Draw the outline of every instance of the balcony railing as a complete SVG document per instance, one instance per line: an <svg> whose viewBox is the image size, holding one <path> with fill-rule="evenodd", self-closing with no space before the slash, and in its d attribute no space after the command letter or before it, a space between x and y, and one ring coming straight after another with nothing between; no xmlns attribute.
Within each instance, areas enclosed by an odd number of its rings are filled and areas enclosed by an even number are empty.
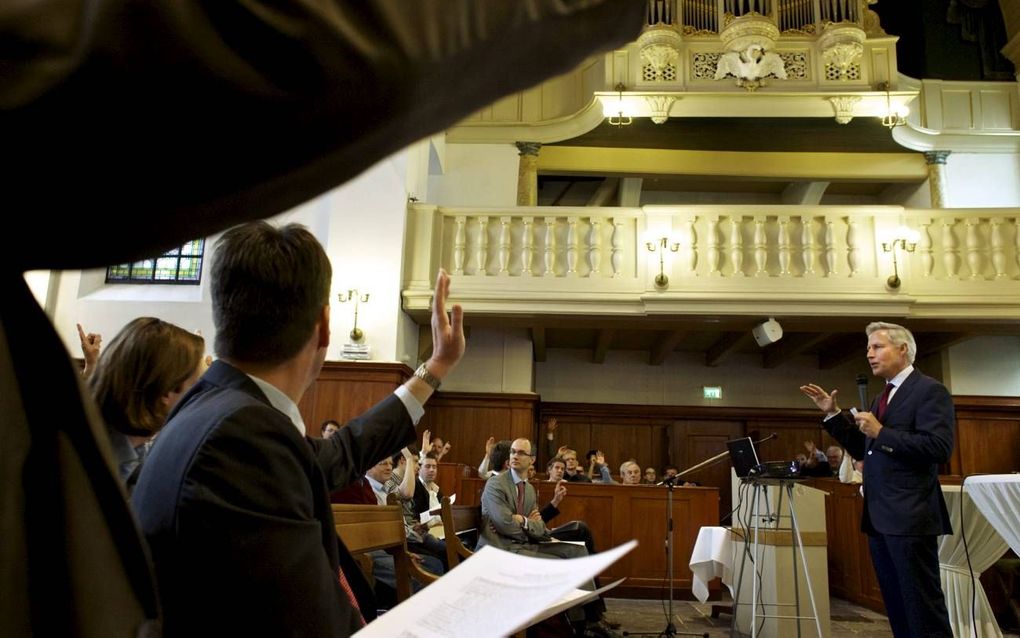
<svg viewBox="0 0 1020 638"><path fill-rule="evenodd" d="M782 32L792 31L813 32L826 23L842 23L863 24L864 0L648 0L647 27L675 26L684 34L699 34L718 33L721 25L725 26L727 20L754 13L770 17Z"/></svg>
<svg viewBox="0 0 1020 638"><path fill-rule="evenodd" d="M867 313L891 303L901 312L953 316L969 313L994 317L1020 313L1020 209L910 209L894 206L648 206L640 208L586 207L519 207L503 209L447 208L416 204L409 209L409 274L405 286L405 302L412 307L427 297L432 273L442 265L457 279L457 294L485 298L494 310L503 303L506 310L540 297L547 307L602 295L627 304L681 299L743 304L749 313L762 311L762 305L781 313L783 303L818 304L821 309L836 299L852 304L843 311ZM647 242L659 243L667 237L663 268L670 281L667 289L656 288L654 281L659 272L659 254L648 251ZM886 281L894 271L894 249L901 286L892 289ZM602 309L612 314L611 303Z"/></svg>

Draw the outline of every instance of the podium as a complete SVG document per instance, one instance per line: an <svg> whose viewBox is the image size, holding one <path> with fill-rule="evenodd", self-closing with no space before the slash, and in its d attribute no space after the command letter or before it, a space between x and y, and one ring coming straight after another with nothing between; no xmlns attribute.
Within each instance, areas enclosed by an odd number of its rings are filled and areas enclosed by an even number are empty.
<svg viewBox="0 0 1020 638"><path fill-rule="evenodd" d="M733 635L785 638L829 638L830 622L824 492L788 479L739 479L733 474L733 500L735 504L732 529L734 549L733 573L734 589Z"/></svg>

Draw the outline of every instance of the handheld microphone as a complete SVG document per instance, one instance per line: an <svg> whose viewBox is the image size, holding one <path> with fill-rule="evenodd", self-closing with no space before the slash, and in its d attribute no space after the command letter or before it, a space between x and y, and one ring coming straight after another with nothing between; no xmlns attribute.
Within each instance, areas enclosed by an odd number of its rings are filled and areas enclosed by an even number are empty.
<svg viewBox="0 0 1020 638"><path fill-rule="evenodd" d="M868 380L867 376L863 374L855 375L857 384L861 410L867 410L870 405L867 398L868 392L867 390Z"/></svg>

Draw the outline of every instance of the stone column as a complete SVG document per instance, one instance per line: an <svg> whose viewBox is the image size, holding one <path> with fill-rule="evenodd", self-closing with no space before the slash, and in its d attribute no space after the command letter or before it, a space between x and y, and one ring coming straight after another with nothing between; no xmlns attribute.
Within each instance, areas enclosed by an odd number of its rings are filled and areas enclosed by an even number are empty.
<svg viewBox="0 0 1020 638"><path fill-rule="evenodd" d="M946 208L946 164L950 151L940 150L942 151L928 151L923 153L928 167L931 204L933 208Z"/></svg>
<svg viewBox="0 0 1020 638"><path fill-rule="evenodd" d="M537 206L537 172L538 154L542 143L534 142L515 142L520 157L519 164L517 199L517 206Z"/></svg>

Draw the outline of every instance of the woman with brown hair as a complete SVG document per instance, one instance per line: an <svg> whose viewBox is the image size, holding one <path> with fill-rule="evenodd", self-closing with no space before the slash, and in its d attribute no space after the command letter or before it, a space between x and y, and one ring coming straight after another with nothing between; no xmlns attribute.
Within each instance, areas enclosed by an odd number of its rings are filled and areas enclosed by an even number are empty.
<svg viewBox="0 0 1020 638"><path fill-rule="evenodd" d="M88 379L90 389L106 424L119 474L130 490L145 455L147 444L163 426L171 409L189 388L194 385L207 367L204 355L205 342L202 337L154 317L140 317L131 321L118 333L100 355L94 372Z"/></svg>

